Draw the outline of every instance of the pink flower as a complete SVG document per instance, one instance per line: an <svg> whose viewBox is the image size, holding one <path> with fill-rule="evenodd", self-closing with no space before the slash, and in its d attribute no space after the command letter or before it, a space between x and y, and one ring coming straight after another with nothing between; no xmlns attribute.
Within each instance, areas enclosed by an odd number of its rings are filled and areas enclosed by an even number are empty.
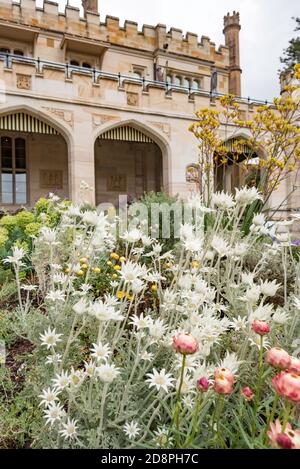
<svg viewBox="0 0 300 469"><path fill-rule="evenodd" d="M291 358L287 352L281 348L277 347L269 350L267 354L267 363L274 367L279 369L284 370L288 369L291 363Z"/></svg>
<svg viewBox="0 0 300 469"><path fill-rule="evenodd" d="M289 366L288 371L295 373L299 375L300 375L300 359L294 357L290 357L291 361L290 365Z"/></svg>
<svg viewBox="0 0 300 469"><path fill-rule="evenodd" d="M190 334L182 333L180 333L173 337L173 347L175 350L183 355L192 355L196 353L199 347L198 343L194 337Z"/></svg>
<svg viewBox="0 0 300 469"><path fill-rule="evenodd" d="M267 434L269 438L270 443L273 448L292 449L300 449L300 430L296 430L294 431L289 423L287 423L285 431L283 432L283 428L279 420L276 420L275 423L270 423L270 429Z"/></svg>
<svg viewBox="0 0 300 469"><path fill-rule="evenodd" d="M279 395L286 398L295 403L300 403L300 376L294 373L288 372L282 372L277 375L272 379L272 383L274 388Z"/></svg>
<svg viewBox="0 0 300 469"><path fill-rule="evenodd" d="M290 437L284 433L282 433L277 436L276 441L279 447L283 449L292 449L293 447L293 443Z"/></svg>
<svg viewBox="0 0 300 469"><path fill-rule="evenodd" d="M225 394L223 395L231 394L233 391L233 385L235 380L234 376L230 370L226 368L220 368L216 370L214 375L215 379L214 384L214 390L219 394Z"/></svg>
<svg viewBox="0 0 300 469"><path fill-rule="evenodd" d="M200 392L204 393L208 391L209 387L209 381L204 376L197 381L197 388Z"/></svg>
<svg viewBox="0 0 300 469"><path fill-rule="evenodd" d="M220 368L216 369L214 374L215 378L216 379L220 377L224 377L225 378L233 384L234 384L235 380L235 378L232 372L227 368Z"/></svg>
<svg viewBox="0 0 300 469"><path fill-rule="evenodd" d="M254 397L254 393L253 392L249 387L246 387L242 389L241 393L243 397L244 397L246 401L252 401Z"/></svg>
<svg viewBox="0 0 300 469"><path fill-rule="evenodd" d="M263 336L266 335L270 332L270 326L264 321L259 320L255 320L252 325L252 330L259 335Z"/></svg>

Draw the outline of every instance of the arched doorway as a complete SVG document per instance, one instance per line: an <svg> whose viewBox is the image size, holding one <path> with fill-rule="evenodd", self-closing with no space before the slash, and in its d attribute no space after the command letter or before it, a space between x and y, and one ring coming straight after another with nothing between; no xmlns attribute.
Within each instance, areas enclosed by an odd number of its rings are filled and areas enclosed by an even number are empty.
<svg viewBox="0 0 300 469"><path fill-rule="evenodd" d="M228 193L233 193L236 188L240 188L244 186L252 187L253 186L258 187L261 176L261 170L259 164L259 156L247 142L247 141L241 138L233 138L224 142L224 148L214 154L214 181L215 191L224 191Z"/></svg>
<svg viewBox="0 0 300 469"><path fill-rule="evenodd" d="M161 190L163 183L162 176L163 172L162 159L162 153L160 148L150 136L131 125L123 125L108 130L100 135L96 140L95 145L95 178L96 200L97 205L101 203L112 203L116 206L118 205L119 195L128 195L129 200L139 199L145 192L153 191L157 192Z"/></svg>
<svg viewBox="0 0 300 469"><path fill-rule="evenodd" d="M17 111L0 115L0 206L10 209L21 206L32 206L41 197L46 196L51 192L55 193L62 198L67 198L69 194L68 171L68 147L65 139L58 130L39 118L26 111Z"/></svg>

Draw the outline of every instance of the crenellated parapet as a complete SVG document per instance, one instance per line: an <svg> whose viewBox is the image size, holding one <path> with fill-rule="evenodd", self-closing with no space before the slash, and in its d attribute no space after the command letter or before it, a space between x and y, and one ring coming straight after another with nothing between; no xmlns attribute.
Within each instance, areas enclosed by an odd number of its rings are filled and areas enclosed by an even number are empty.
<svg viewBox="0 0 300 469"><path fill-rule="evenodd" d="M56 35L71 35L75 37L108 43L112 46L139 50L146 53L154 53L160 51L180 57L213 64L221 68L229 67L229 48L223 45L218 48L205 35L200 38L195 34L189 32L184 35L181 29L171 28L168 32L165 25L159 24L155 26L144 25L140 31L136 22L126 21L122 26L118 18L107 16L104 22L101 22L96 6L97 2L92 0L86 2L85 15L81 18L79 8L67 5L63 14L59 10L58 4L49 0L45 0L42 8L37 7L35 0L20 0L20 4L15 3L11 0L0 0L0 25L10 24L40 33L50 32Z"/></svg>

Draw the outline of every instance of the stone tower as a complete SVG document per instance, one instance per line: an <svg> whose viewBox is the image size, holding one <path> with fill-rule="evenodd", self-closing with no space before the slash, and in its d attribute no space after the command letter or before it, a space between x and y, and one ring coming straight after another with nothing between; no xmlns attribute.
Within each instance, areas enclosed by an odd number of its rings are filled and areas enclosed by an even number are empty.
<svg viewBox="0 0 300 469"><path fill-rule="evenodd" d="M227 14L224 18L224 26L225 44L229 47L230 65L230 73L229 88L229 92L237 96L241 96L241 77L242 71L240 67L240 57L239 34L241 29L240 22L240 17L239 13L234 11L233 15Z"/></svg>
<svg viewBox="0 0 300 469"><path fill-rule="evenodd" d="M98 14L98 0L82 0L82 4L84 11L85 16L87 12Z"/></svg>

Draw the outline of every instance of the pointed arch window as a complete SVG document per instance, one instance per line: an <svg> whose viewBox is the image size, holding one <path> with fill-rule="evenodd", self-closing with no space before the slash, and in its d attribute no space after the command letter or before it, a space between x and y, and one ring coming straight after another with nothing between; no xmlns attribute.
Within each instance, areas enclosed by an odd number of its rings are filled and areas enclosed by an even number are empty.
<svg viewBox="0 0 300 469"><path fill-rule="evenodd" d="M0 136L0 172L1 176L0 181L0 204L17 205L27 204L27 172L26 149L26 141L24 138L7 136Z"/></svg>

